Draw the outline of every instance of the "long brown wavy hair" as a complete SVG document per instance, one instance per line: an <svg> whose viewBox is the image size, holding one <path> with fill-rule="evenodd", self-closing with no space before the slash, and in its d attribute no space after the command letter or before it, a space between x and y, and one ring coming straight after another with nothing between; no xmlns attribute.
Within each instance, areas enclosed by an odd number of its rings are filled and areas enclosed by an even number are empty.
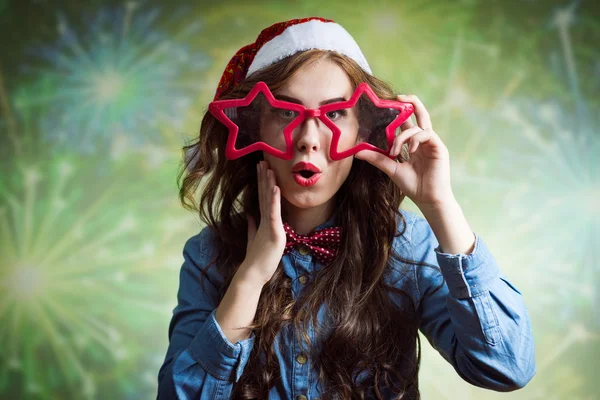
<svg viewBox="0 0 600 400"><path fill-rule="evenodd" d="M404 195L385 173L364 161L355 159L348 177L336 194L336 223L342 226L344 233L336 260L318 272L307 292L300 298L292 299L292 282L280 266L262 290L254 322L250 327L256 335L254 346L241 378L234 386L232 396L236 399L267 399L269 391L280 377L280 368L273 346L275 338L282 328L291 326L309 347L308 354L319 375L319 380L323 388L322 399L341 399L388 398L392 392L397 399L419 399L418 374L421 350L416 313L407 289L390 281L390 259L395 258L402 267L397 277L409 272L407 264L424 265L401 257L392 248L392 240L405 232L406 222L399 211ZM234 160L227 160L224 154L228 133L226 128L206 111L197 139L183 147L184 161L178 176L180 202L186 209L198 212L201 219L212 231L215 238L216 256L204 271L213 266L225 277L219 294L222 300L237 269L244 259L247 246L247 214L260 221L256 170L255 166L262 158L262 153L255 152ZM315 50L298 53L257 72L240 84L222 95L220 99L244 97L258 81L264 81L274 93L284 86L298 69L307 63L325 59L335 62L347 73L354 88L361 82L367 82L381 99L396 99L389 85L365 72L352 60L335 52ZM321 329L316 315L323 304L327 307L327 329ZM313 346L307 333L308 324L312 325L318 340ZM393 294L406 298L411 307L400 308Z"/></svg>

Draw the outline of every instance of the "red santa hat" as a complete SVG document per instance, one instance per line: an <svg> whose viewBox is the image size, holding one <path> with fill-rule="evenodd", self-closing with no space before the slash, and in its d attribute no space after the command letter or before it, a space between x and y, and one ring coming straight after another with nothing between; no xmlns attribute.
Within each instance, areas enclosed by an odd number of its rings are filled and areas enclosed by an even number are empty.
<svg viewBox="0 0 600 400"><path fill-rule="evenodd" d="M347 56L357 62L362 69L371 74L371 70L358 45L349 33L340 25L331 20L315 17L295 19L274 24L262 30L255 42L241 48L232 58L227 65L217 88L214 100L218 100L222 93L230 89L255 72L296 53L310 49L331 50Z"/></svg>

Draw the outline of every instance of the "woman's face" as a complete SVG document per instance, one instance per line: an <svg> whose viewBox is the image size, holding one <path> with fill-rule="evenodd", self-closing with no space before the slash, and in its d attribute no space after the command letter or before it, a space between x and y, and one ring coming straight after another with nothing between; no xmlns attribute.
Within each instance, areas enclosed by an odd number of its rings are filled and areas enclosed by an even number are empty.
<svg viewBox="0 0 600 400"><path fill-rule="evenodd" d="M332 136L332 132L323 122L316 118L307 118L292 133L294 154L291 160L283 160L263 152L265 159L274 173L282 194L282 205L285 209L290 206L304 209L318 207L333 208L334 196L348 176L354 157L348 157L338 161L332 160L329 155ZM348 100L354 91L348 76L342 68L330 60L320 60L313 63L306 64L298 70L285 86L273 94L278 99L298 103L307 108L314 109L329 103ZM356 142L358 133L357 118L349 109L348 115L334 114L329 115L330 119L340 127L345 125L346 129L342 128L339 148L350 148ZM322 172L308 179L292 169L300 162L311 163ZM262 121L261 126L261 136L270 134L267 126L279 125L271 121ZM285 113L281 113L280 118L289 118ZM279 133L283 142L282 128ZM312 183L318 176L316 183Z"/></svg>

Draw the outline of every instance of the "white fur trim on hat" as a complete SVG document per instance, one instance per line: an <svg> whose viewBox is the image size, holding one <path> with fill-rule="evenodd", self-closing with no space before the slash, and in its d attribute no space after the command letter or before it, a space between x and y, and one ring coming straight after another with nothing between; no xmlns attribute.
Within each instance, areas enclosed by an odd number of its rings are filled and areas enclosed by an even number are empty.
<svg viewBox="0 0 600 400"><path fill-rule="evenodd" d="M331 50L346 55L358 63L361 68L370 74L372 74L371 70L365 58L358 45L349 33L339 24L332 22L324 22L317 20L311 20L303 23L289 26L286 30L263 45L258 51L248 70L246 77L259 70L298 52L312 49Z"/></svg>

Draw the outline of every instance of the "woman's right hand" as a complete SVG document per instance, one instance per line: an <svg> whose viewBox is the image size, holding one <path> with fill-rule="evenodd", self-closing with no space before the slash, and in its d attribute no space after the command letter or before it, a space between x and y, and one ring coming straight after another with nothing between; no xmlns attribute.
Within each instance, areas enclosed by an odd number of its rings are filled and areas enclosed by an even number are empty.
<svg viewBox="0 0 600 400"><path fill-rule="evenodd" d="M268 168L268 161L260 161L257 165L258 188L260 215L261 219L258 228L252 216L248 215L248 241L246 257L240 268L252 279L256 279L263 284L269 281L276 270L283 255L286 241L286 236L281 217L281 204L280 189L276 184L274 172Z"/></svg>

